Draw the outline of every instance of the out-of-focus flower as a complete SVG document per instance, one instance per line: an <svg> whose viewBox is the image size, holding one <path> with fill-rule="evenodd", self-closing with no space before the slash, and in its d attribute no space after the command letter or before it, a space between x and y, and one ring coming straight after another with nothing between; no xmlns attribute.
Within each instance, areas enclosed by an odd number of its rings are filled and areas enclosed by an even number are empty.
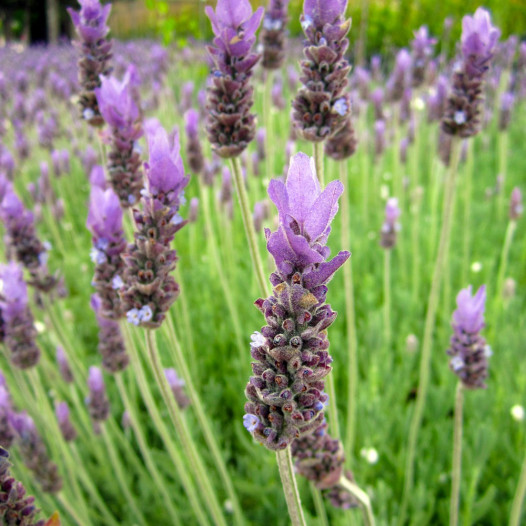
<svg viewBox="0 0 526 526"><path fill-rule="evenodd" d="M391 198L387 200L385 211L385 219L381 229L381 234L380 245L386 249L392 249L396 243L397 234L401 229L398 219L401 215L401 211L398 205L398 198Z"/></svg>
<svg viewBox="0 0 526 526"><path fill-rule="evenodd" d="M283 64L285 57L286 33L286 28L288 20L287 11L289 0L269 0L267 9L265 11L260 38L262 49L262 67L269 69L279 69Z"/></svg>

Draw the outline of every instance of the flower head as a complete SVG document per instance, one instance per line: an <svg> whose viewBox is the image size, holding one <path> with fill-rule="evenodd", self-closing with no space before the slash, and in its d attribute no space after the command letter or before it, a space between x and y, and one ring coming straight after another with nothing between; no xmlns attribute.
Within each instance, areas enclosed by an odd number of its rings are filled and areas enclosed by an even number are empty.
<svg viewBox="0 0 526 526"><path fill-rule="evenodd" d="M344 17L347 5L347 0L305 0L303 6L303 13L305 21L314 25L314 27L321 29L327 24L334 24Z"/></svg>
<svg viewBox="0 0 526 526"><path fill-rule="evenodd" d="M472 287L470 286L461 290L457 296L457 309L453 314L453 327L457 330L468 333L475 333L481 330L484 326L484 313L486 297L485 285L480 287L474 296L472 296Z"/></svg>
<svg viewBox="0 0 526 526"><path fill-rule="evenodd" d="M78 0L81 7L79 13L71 8L67 8L76 30L80 37L87 43L95 43L106 36L110 28L106 25L111 9L111 4L101 5L99 0Z"/></svg>
<svg viewBox="0 0 526 526"><path fill-rule="evenodd" d="M118 196L115 193L111 188L104 190L97 186L93 186L91 190L88 216L86 225L96 239L103 238L107 240L116 239L120 240L122 236L122 210Z"/></svg>
<svg viewBox="0 0 526 526"><path fill-rule="evenodd" d="M100 112L108 124L112 127L120 129L124 127L129 127L139 118L139 110L133 96L130 75L126 75L122 81L112 76L106 77L101 75L101 86L94 89ZM142 133L139 126L137 132L132 139L138 139Z"/></svg>

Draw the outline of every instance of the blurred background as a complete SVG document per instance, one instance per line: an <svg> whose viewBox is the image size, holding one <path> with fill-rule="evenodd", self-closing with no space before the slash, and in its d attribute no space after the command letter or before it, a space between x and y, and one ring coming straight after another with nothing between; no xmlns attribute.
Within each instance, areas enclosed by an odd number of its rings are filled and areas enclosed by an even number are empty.
<svg viewBox="0 0 526 526"><path fill-rule="evenodd" d="M413 30L424 24L428 25L432 35L443 35L445 19L457 23L466 12L472 12L481 4L480 0L350 0L347 13L352 17L353 25L350 37L354 62L361 63L364 58L374 53L389 51L392 47L404 47L411 39ZM114 0L110 21L113 37L118 39L149 38L155 37L163 40L165 44L174 43L183 47L191 39L211 39L211 29L204 13L205 5L215 5L215 0ZM76 0L0 0L0 42L19 40L25 43L57 42L61 37L69 39L72 33L66 7L77 5ZM526 37L526 0L487 0L482 4L491 11L494 22L502 31L502 37L506 38L513 33L521 38ZM299 15L302 9L303 0L290 0L290 31L292 36L300 36ZM460 24L454 23L450 41L456 41L460 33ZM253 6L266 5L266 0L252 0Z"/></svg>

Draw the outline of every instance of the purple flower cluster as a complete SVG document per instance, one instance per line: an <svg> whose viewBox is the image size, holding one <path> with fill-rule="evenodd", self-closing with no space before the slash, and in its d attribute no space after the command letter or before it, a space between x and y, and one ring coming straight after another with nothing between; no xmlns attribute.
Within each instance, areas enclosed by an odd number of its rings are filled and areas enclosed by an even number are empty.
<svg viewBox="0 0 526 526"><path fill-rule="evenodd" d="M11 424L17 435L17 443L19 447L20 454L25 464L32 472L35 479L40 485L43 491L49 493L58 493L62 488L62 480L58 472L58 468L49 458L45 445L40 436L31 417L26 412L18 413L13 412L10 416L11 420Z"/></svg>
<svg viewBox="0 0 526 526"><path fill-rule="evenodd" d="M124 262L121 257L127 247L122 226L122 210L118 197L111 188L104 190L93 184L91 191L87 222L87 226L92 234L93 247L91 251L91 258L95 265L95 275L92 283L101 302L100 314L104 317L115 320L123 316L119 292L123 285Z"/></svg>
<svg viewBox="0 0 526 526"><path fill-rule="evenodd" d="M22 484L14 479L10 474L10 469L9 454L7 450L0 446L0 523L7 525L32 526L44 526L44 520L36 521L36 516L39 512L34 503L35 498L32 496L26 496L26 490Z"/></svg>
<svg viewBox="0 0 526 526"><path fill-rule="evenodd" d="M457 375L466 389L486 388L485 380L488 374L488 359L491 355L491 351L485 340L479 333L485 327L484 314L486 295L485 286L481 286L473 297L472 294L472 287L470 286L460 291L457 297L457 310L453 313L452 324L454 331L447 354L451 356L450 365L451 370Z"/></svg>
<svg viewBox="0 0 526 526"><path fill-rule="evenodd" d="M385 219L380 232L381 235L380 244L384 249L391 249L396 245L397 234L400 230L400 225L397 219L401 216L401 211L398 205L398 198L391 198L387 200L385 211Z"/></svg>
<svg viewBox="0 0 526 526"><path fill-rule="evenodd" d="M70 419L70 415L69 408L66 402L61 402L56 404L55 409L58 424L63 437L65 441L70 441L74 440L77 436L77 432L72 423Z"/></svg>
<svg viewBox="0 0 526 526"><path fill-rule="evenodd" d="M484 8L478 8L473 17L465 16L462 21L462 31L461 42L463 59L457 70L454 72L451 89L442 123L442 128L445 133L465 138L470 137L478 133L480 126L480 104L483 98L483 81L493 55L497 41L500 35L500 30L492 26L489 13Z"/></svg>
<svg viewBox="0 0 526 526"><path fill-rule="evenodd" d="M101 77L101 86L94 89L101 115L111 128L111 149L108 155L108 170L110 182L123 207L129 207L136 203L140 196L140 192L143 186L143 176L140 168L141 162L136 146L136 142L143 134L139 110L134 93L132 81L132 75L128 72L120 83L115 77Z"/></svg>
<svg viewBox="0 0 526 526"><path fill-rule="evenodd" d="M263 15L263 8L259 8L253 13L249 0L218 0L215 12L209 5L204 10L210 20L215 37L213 46L208 47L214 70L208 88L208 122L207 129L210 142L214 151L223 158L237 157L254 138L256 119L250 112L253 101L253 89L249 83L253 68L260 56L251 52L255 39L255 35Z"/></svg>
<svg viewBox="0 0 526 526"><path fill-rule="evenodd" d="M328 352L329 343L326 330L336 318L336 314L325 302L328 282L334 273L351 255L347 252L341 252L329 262L330 250L326 245L331 223L338 209L337 201L343 190L342 183L333 180L322 192L317 180L313 160L302 152L292 158L286 184L273 179L269 186L269 195L279 211L279 229L275 232L266 231L267 247L275 261L277 269L269 278L275 290L269 298L256 300L256 305L266 317L267 325L252 335L251 351L253 375L246 388L247 401L245 408L244 424L257 440L270 449L285 449L293 440L310 434L322 424L324 404L328 399L324 391L324 378L330 372L332 359Z"/></svg>
<svg viewBox="0 0 526 526"><path fill-rule="evenodd" d="M185 381L179 377L174 368L169 368L164 370L165 375L169 385L171 389L175 399L180 409L185 409L191 403L184 391Z"/></svg>
<svg viewBox="0 0 526 526"><path fill-rule="evenodd" d="M289 0L269 0L269 4L264 16L260 38L262 49L262 66L267 69L279 69L283 64L285 57L286 31L286 27L288 20L287 11Z"/></svg>
<svg viewBox="0 0 526 526"><path fill-rule="evenodd" d="M111 70L109 63L111 56L112 42L106 39L109 29L106 23L111 10L111 4L101 5L99 0L78 0L81 7L79 13L68 7L68 10L80 40L75 43L79 51L78 74L81 91L79 95L79 101L82 117L93 126L101 126L105 123L100 113L94 90L100 86L100 76L109 74Z"/></svg>
<svg viewBox="0 0 526 526"><path fill-rule="evenodd" d="M28 302L27 288L24 281L22 268L17 264L12 262L6 265L0 265L0 278L2 282L2 291L0 295L0 307L3 317L5 337L4 341L7 348L10 352L12 363L18 367L25 368L32 367L38 363L40 356L40 351L35 342L36 334L33 317Z"/></svg>
<svg viewBox="0 0 526 526"><path fill-rule="evenodd" d="M420 87L426 80L426 76L429 63L433 54L433 48L437 41L435 38L430 37L427 26L423 26L414 32L414 37L415 37L411 43L412 53L412 66L411 70L412 76L412 87Z"/></svg>
<svg viewBox="0 0 526 526"><path fill-rule="evenodd" d="M186 135L187 139L186 148L186 155L188 162L188 164L193 173L197 175L201 174L204 169L204 162L205 162L201 145L198 128L199 122L199 113L194 109L192 108L184 113Z"/></svg>
<svg viewBox="0 0 526 526"><path fill-rule="evenodd" d="M178 213L183 198L183 190L188 182L179 152L179 139L177 133L170 141L165 130L159 126L150 131L148 136L149 152L149 162L145 164L147 184L142 196L143 211L134 210L134 219L136 226L135 243L129 245L123 257L125 262L124 283L121 293L123 308L130 323L150 328L156 328L160 326L170 305L174 302L179 292L179 287L170 273L175 267L177 258L176 252L169 247L176 234L186 223Z"/></svg>
<svg viewBox="0 0 526 526"><path fill-rule="evenodd" d="M348 83L347 77L351 67L344 57L349 42L346 37L351 25L351 19L345 19L347 0L329 0L323 3L318 0L305 0L303 13L301 20L303 30L307 38L304 49L305 60L301 62L303 84L293 102L293 120L297 130L304 139L315 142L321 142L337 132L344 124L350 112L350 99L346 90Z"/></svg>
<svg viewBox="0 0 526 526"><path fill-rule="evenodd" d="M101 369L97 367L93 366L89 368L88 384L89 394L86 399L86 403L88 410L96 429L98 425L109 417L110 411L110 405L107 397L106 390Z"/></svg>

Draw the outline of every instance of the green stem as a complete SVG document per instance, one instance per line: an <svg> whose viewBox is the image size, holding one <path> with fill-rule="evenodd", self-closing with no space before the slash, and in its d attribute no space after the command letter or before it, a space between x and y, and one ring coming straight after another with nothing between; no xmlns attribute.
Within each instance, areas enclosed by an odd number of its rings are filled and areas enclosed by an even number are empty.
<svg viewBox="0 0 526 526"><path fill-rule="evenodd" d="M289 515L291 520L292 526L306 526L306 524L301 505L301 501L295 478L290 447L285 448L287 449L277 451L276 454L279 471L284 492L288 508Z"/></svg>
<svg viewBox="0 0 526 526"><path fill-rule="evenodd" d="M462 452L462 435L463 413L463 387L460 381L457 384L455 400L454 429L453 455L452 472L452 481L450 507L450 519L449 526L458 526L459 505L460 495L461 468Z"/></svg>
<svg viewBox="0 0 526 526"><path fill-rule="evenodd" d="M171 318L168 318L168 326L171 342L174 348L176 365L182 376L190 399L192 408L195 412L206 442L209 448L219 472L229 498L232 503L235 523L240 525L245 523L239 501L222 455L204 410L199 396L193 382L192 376L186 363L184 355Z"/></svg>
<svg viewBox="0 0 526 526"><path fill-rule="evenodd" d="M263 112L265 127L265 152L266 160L265 158L266 174L267 180L270 180L273 176L274 164L274 156L270 149L273 142L272 139L273 135L272 130L272 100L271 95L272 87L273 71L266 69L266 77L264 87Z"/></svg>
<svg viewBox="0 0 526 526"><path fill-rule="evenodd" d="M161 365L155 339L155 333L150 330L146 330L146 343L149 359L156 381L160 388L163 399L168 409L169 415L181 441L190 464L194 467L197 483L204 496L216 525L226 525L223 515L207 473L190 434L180 410L176 402Z"/></svg>
<svg viewBox="0 0 526 526"><path fill-rule="evenodd" d="M470 254L469 251L471 230L470 225L471 212L472 190L473 169L474 163L474 144L471 140L468 145L467 158L464 173L464 209L463 226L462 230L463 234L463 254L462 277L462 283L465 284L468 280L468 274Z"/></svg>
<svg viewBox="0 0 526 526"><path fill-rule="evenodd" d="M506 179L507 165L509 137L508 131L503 131L498 134L498 157L499 167L498 174L500 178L497 215L498 221L502 219L504 213L506 192Z"/></svg>
<svg viewBox="0 0 526 526"><path fill-rule="evenodd" d="M323 189L325 185L324 176L324 141L319 142L314 142L313 144L316 173L321 188Z"/></svg>
<svg viewBox="0 0 526 526"><path fill-rule="evenodd" d="M346 478L343 474L338 483L342 487L356 499L359 503L362 510L363 516L364 526L375 526L375 522L369 497L365 492L354 483Z"/></svg>
<svg viewBox="0 0 526 526"><path fill-rule="evenodd" d="M357 336L354 291L352 272L352 257L343 267L345 298L346 326L348 353L348 389L345 444L345 449L347 458L352 458L356 429L356 397L358 378ZM346 163L342 162L339 165L340 179L344 185L344 192L342 196L342 200L341 219L342 223L341 234L341 244L343 249L350 249L351 245L350 205L349 184L348 172L346 168Z"/></svg>
<svg viewBox="0 0 526 526"><path fill-rule="evenodd" d="M386 347L389 349L391 344L391 322L390 318L391 300L391 268L390 270L391 262L391 249L384 249L384 271L383 275L384 287L384 303L383 307L384 327L384 339Z"/></svg>
<svg viewBox="0 0 526 526"><path fill-rule="evenodd" d="M123 322L124 331L126 342L126 347L130 354L130 360L141 394L154 425L162 439L165 447L181 480L184 489L189 499L190 505L196 516L197 520L201 526L207 526L209 522L199 501L196 490L187 468L184 464L179 452L175 445L174 441L163 421L155 402L141 364L139 358L135 345L127 324Z"/></svg>
<svg viewBox="0 0 526 526"><path fill-rule="evenodd" d="M496 301L500 304L502 301L503 287L504 283L505 275L507 268L508 261L510 248L517 225L517 220L510 220L508 224L506 232L505 239L502 250L500 260L497 281L497 290Z"/></svg>
<svg viewBox="0 0 526 526"><path fill-rule="evenodd" d="M526 495L526 455L523 463L521 472L516 492L513 500L509 523L509 526L519 526L520 524L522 506Z"/></svg>
<svg viewBox="0 0 526 526"><path fill-rule="evenodd" d="M251 258L258 282L259 289L264 292L267 297L270 293L269 286L265 274L261 260L259 256L259 251L257 245L257 239L254 227L246 190L242 174L242 169L239 157L232 158L232 170L234 178L234 183L240 206L246 235L248 241Z"/></svg>
<svg viewBox="0 0 526 526"><path fill-rule="evenodd" d="M336 402L336 393L334 383L334 371L325 378L326 384L327 393L329 396L329 401L328 408L329 418L328 422L331 430L331 435L335 438L340 438L340 431L338 417L338 412Z"/></svg>
<svg viewBox="0 0 526 526"><path fill-rule="evenodd" d="M311 481L310 485L311 493L314 503L316 511L316 514L319 519L321 526L329 526L329 524L322 496L320 490L315 487L315 486Z"/></svg>
<svg viewBox="0 0 526 526"><path fill-rule="evenodd" d="M418 436L421 424L429 382L432 341L435 324L440 292L450 235L452 214L454 206L456 179L460 153L460 144L459 140L453 140L451 156L451 163L446 181L442 218L442 225L438 251L433 273L426 316L419 375L419 384L414 411L411 420L406 460L404 488L398 524L402 525L405 521L409 499L413 486L414 466Z"/></svg>
<svg viewBox="0 0 526 526"><path fill-rule="evenodd" d="M128 486L118 455L111 438L108 433L105 423L101 423L101 432L113 469L115 475L123 493L134 516L134 520L143 525L146 526L145 520Z"/></svg>
<svg viewBox="0 0 526 526"><path fill-rule="evenodd" d="M160 474L151 456L149 448L138 421L134 406L130 401L123 381L122 374L115 374L114 377L122 400L130 418L131 425L134 431L142 455L149 472L157 486L157 489L163 498L162 502L166 507L174 525L181 523L172 502L172 499L168 492Z"/></svg>

